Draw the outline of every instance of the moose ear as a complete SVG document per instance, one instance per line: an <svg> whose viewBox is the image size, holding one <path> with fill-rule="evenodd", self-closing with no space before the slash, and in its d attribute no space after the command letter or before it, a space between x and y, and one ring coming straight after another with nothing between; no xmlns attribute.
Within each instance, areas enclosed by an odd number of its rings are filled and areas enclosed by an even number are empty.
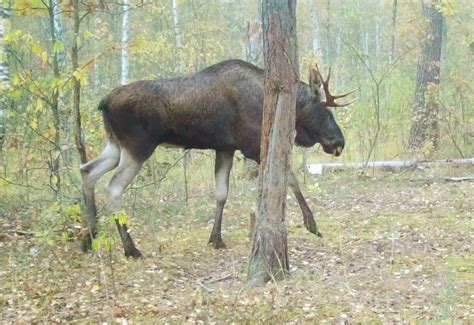
<svg viewBox="0 0 474 325"><path fill-rule="evenodd" d="M309 73L309 86L312 94L315 96L319 97L320 95L319 91L321 87L322 81L319 73L317 69L317 67L311 67Z"/></svg>

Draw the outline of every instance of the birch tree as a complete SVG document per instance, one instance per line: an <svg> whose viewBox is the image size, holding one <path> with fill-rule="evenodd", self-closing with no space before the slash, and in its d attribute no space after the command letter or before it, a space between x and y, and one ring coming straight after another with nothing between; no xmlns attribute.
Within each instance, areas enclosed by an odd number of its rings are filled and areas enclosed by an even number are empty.
<svg viewBox="0 0 474 325"><path fill-rule="evenodd" d="M6 122L7 110L10 102L5 94L8 89L10 85L10 75L7 57L7 52L5 48L4 37L8 30L10 15L9 1L2 1L0 17L0 91L1 95L0 104L0 151L3 147L3 143L5 139L6 135Z"/></svg>
<svg viewBox="0 0 474 325"><path fill-rule="evenodd" d="M173 24L174 30L175 39L175 43L177 48L181 48L182 47L182 43L180 27L177 1L173 0L172 3Z"/></svg>
<svg viewBox="0 0 474 325"><path fill-rule="evenodd" d="M282 278L289 270L287 242L287 231L285 223L285 210L290 156L294 140L296 93L299 76L298 67L296 33L296 0L281 1L277 0L264 0L262 4L264 51L265 73L264 108L262 129L260 167L258 184L257 211L256 225L248 273L248 279L251 286L265 283L272 279Z"/></svg>
<svg viewBox="0 0 474 325"><path fill-rule="evenodd" d="M121 51L121 84L123 85L128 83L129 77L129 67L130 51L129 47L130 31L130 9L129 0L123 0L123 7L122 28Z"/></svg>

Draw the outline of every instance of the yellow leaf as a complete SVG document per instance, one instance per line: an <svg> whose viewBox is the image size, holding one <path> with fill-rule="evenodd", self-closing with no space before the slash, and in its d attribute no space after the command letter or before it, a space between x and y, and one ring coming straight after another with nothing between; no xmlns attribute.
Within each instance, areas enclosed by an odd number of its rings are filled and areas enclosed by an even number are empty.
<svg viewBox="0 0 474 325"><path fill-rule="evenodd" d="M78 70L75 70L73 73L74 78L78 81L81 81L82 77L82 73Z"/></svg>
<svg viewBox="0 0 474 325"><path fill-rule="evenodd" d="M38 126L38 123L37 118L33 118L30 123L30 125L33 130L37 130Z"/></svg>
<svg viewBox="0 0 474 325"><path fill-rule="evenodd" d="M36 111L41 112L43 112L44 108L44 103L41 99L37 99L36 102Z"/></svg>
<svg viewBox="0 0 474 325"><path fill-rule="evenodd" d="M35 55L40 56L41 56L42 50L41 46L39 44L35 43L32 47L32 51Z"/></svg>
<svg viewBox="0 0 474 325"><path fill-rule="evenodd" d="M85 39L88 39L94 36L94 34L88 30L85 30L83 33Z"/></svg>
<svg viewBox="0 0 474 325"><path fill-rule="evenodd" d="M44 64L45 64L48 62L49 56L48 58L48 53L45 51L44 50L41 54L41 59Z"/></svg>
<svg viewBox="0 0 474 325"><path fill-rule="evenodd" d="M55 42L53 46L53 51L57 53L57 52L61 52L63 50L63 46L62 42L58 41L55 41Z"/></svg>

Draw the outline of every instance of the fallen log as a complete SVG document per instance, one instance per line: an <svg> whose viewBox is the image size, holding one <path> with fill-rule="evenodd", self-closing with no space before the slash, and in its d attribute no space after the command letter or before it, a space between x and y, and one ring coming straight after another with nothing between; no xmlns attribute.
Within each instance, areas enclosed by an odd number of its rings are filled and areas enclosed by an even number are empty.
<svg viewBox="0 0 474 325"><path fill-rule="evenodd" d="M309 174L316 175L322 174L325 171L330 171L350 169L379 168L391 170L410 169L422 169L437 165L474 165L474 156L473 158L463 159L449 159L429 161L402 160L390 161L370 161L366 163L324 163L308 164L306 167Z"/></svg>

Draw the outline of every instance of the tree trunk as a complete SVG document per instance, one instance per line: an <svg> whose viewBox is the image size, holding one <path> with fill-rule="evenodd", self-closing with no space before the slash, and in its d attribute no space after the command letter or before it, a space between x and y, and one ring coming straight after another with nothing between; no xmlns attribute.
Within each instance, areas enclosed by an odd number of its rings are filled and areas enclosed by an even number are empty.
<svg viewBox="0 0 474 325"><path fill-rule="evenodd" d="M87 161L86 151L84 143L82 139L81 116L80 107L80 99L81 85L79 76L75 76L73 79L73 101L74 123L75 129L74 136L76 147L78 151L80 158L81 163L85 164ZM80 26L79 9L79 0L73 0L73 6L74 32L72 52L72 67L74 72L79 72L78 51L78 47L77 40L79 33Z"/></svg>
<svg viewBox="0 0 474 325"><path fill-rule="evenodd" d="M247 31L246 35L247 39L245 48L246 56L246 60L258 66L260 66L262 62L262 27L260 21L247 21L246 26ZM246 179L255 179L258 175L258 165L252 160L244 157L244 168L243 177Z"/></svg>
<svg viewBox="0 0 474 325"><path fill-rule="evenodd" d="M121 84L123 85L128 83L129 77L129 62L130 54L129 48L130 26L130 6L128 0L123 0L123 13L122 24L121 57Z"/></svg>
<svg viewBox="0 0 474 325"><path fill-rule="evenodd" d="M247 35L246 49L245 47L246 53L246 57L247 61L252 63L256 65L261 65L262 49L262 31L261 22L257 21L247 21Z"/></svg>
<svg viewBox="0 0 474 325"><path fill-rule="evenodd" d="M174 28L175 40L175 44L177 48L181 48L182 46L181 33L180 28L178 11L177 0L172 0L172 8L173 20Z"/></svg>
<svg viewBox="0 0 474 325"><path fill-rule="evenodd" d="M393 63L395 58L395 42L396 28L397 8L397 1L399 0L393 0L392 15L392 24L391 39L390 58L390 63Z"/></svg>
<svg viewBox="0 0 474 325"><path fill-rule="evenodd" d="M265 71L265 92L261 147L261 158L258 186L256 221L256 226L248 272L248 280L250 286L262 284L272 279L282 278L289 270L289 265L287 247L287 231L285 223L285 210L290 156L294 138L296 94L296 88L299 76L298 69L296 33L296 0L281 1L277 0L264 0L262 5Z"/></svg>
<svg viewBox="0 0 474 325"><path fill-rule="evenodd" d="M55 131L54 140L55 149L51 151L48 163L50 172L50 186L55 192L59 192L61 186L60 171L61 145L60 139L61 123L59 108L59 98L60 94L59 89L59 84L56 83L52 91L50 106L53 117L53 123ZM56 80L60 80L60 74L59 51L55 51L55 45L58 40L58 31L56 31L57 23L57 17L54 16L59 12L58 8L59 4L57 0L49 0L48 9L50 28L51 33L52 59L53 75Z"/></svg>
<svg viewBox="0 0 474 325"><path fill-rule="evenodd" d="M5 50L4 37L8 31L9 22L10 18L10 5L9 1L3 1L2 3L0 15L0 89L1 93L0 106L0 151L2 150L6 135L6 126L7 110L10 105L10 101L7 97L6 92L10 86L10 75L6 48Z"/></svg>
<svg viewBox="0 0 474 325"><path fill-rule="evenodd" d="M417 149L423 146L428 139L433 143L433 149L437 149L439 136L438 125L438 100L440 77L440 69L442 42L443 16L435 7L435 3L431 4L424 0L422 3L422 12L427 21L426 33L422 43L421 55L418 62L415 95L415 101L409 143L410 149Z"/></svg>
<svg viewBox="0 0 474 325"><path fill-rule="evenodd" d="M319 40L319 27L317 13L317 7L315 2L311 0L310 7L310 21L311 29L312 49L312 53L317 56L316 57L320 58L321 56L321 46Z"/></svg>
<svg viewBox="0 0 474 325"><path fill-rule="evenodd" d="M332 49L331 28L331 5L330 0L326 0L327 19L326 30L326 37L327 41L326 46L327 46L326 51L326 63L330 66L331 66L333 61L332 58L333 53Z"/></svg>

